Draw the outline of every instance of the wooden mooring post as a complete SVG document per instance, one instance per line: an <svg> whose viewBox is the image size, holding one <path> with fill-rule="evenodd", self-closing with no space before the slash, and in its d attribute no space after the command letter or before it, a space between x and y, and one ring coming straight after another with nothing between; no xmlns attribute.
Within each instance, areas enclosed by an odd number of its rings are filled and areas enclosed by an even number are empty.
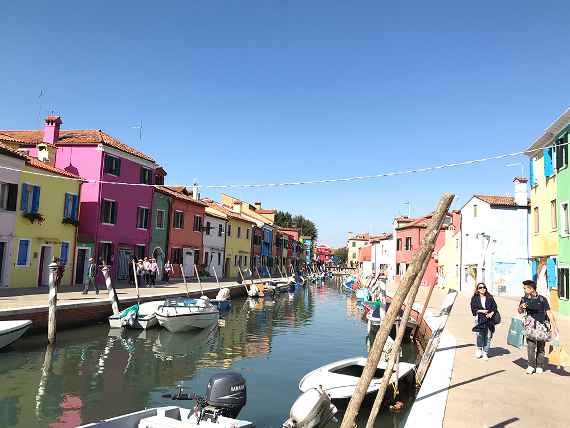
<svg viewBox="0 0 570 428"><path fill-rule="evenodd" d="M437 237L454 196L445 192L441 198L429 224L423 241L420 247L413 257L410 267L406 272L402 282L395 293L390 306L381 324L368 356L366 364L343 418L340 428L354 428L357 415L378 365L388 336L394 322L407 296L423 266L424 261L430 258L434 248Z"/></svg>
<svg viewBox="0 0 570 428"><path fill-rule="evenodd" d="M105 280L105 284L108 292L108 297L111 304L114 316L120 314L119 306L119 302L118 297L111 280L110 273L110 267L104 262L101 270L103 274Z"/></svg>
<svg viewBox="0 0 570 428"><path fill-rule="evenodd" d="M186 292L187 296L188 298L189 296L189 292L186 280L184 271L184 267L183 264L181 264L179 265L181 272L181 273L185 287Z"/></svg>
<svg viewBox="0 0 570 428"><path fill-rule="evenodd" d="M54 260L49 266L49 286L48 309L48 344L54 344L56 339L56 321L57 299L57 292L56 279L57 275L58 265Z"/></svg>

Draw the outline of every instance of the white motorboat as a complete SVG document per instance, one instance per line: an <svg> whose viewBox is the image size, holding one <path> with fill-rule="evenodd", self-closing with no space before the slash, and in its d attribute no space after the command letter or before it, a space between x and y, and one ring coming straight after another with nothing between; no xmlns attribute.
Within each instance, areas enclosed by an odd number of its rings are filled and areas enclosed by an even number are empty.
<svg viewBox="0 0 570 428"><path fill-rule="evenodd" d="M330 397L334 404L338 404L346 402L350 399L354 392L367 361L367 357L354 357L328 364L310 372L303 377L299 384L300 391L304 392L312 388L321 387ZM390 380L390 385L397 383L395 382L407 383L414 380L414 365L410 363L400 362L398 369L398 374L393 373ZM378 390L382 380L387 363L383 358L379 364L367 391L367 396L375 394Z"/></svg>
<svg viewBox="0 0 570 428"><path fill-rule="evenodd" d="M224 372L210 377L205 398L194 394L185 394L181 388L173 395L166 395L162 397L177 400L194 400L196 404L191 410L183 407L169 406L148 409L83 425L79 428L256 428L253 422L236 419L247 401L246 381L239 373ZM297 399L291 409L289 419L283 424L283 428L322 428L333 418L337 408L332 404L328 395L319 389L311 389Z"/></svg>
<svg viewBox="0 0 570 428"><path fill-rule="evenodd" d="M30 328L32 324L32 320L16 320L12 321L0 321L0 349L4 348L17 340Z"/></svg>
<svg viewBox="0 0 570 428"><path fill-rule="evenodd" d="M137 329L146 329L153 328L158 326L158 321L155 314L159 307L164 304L164 300L152 301L133 305L125 309L118 314L109 317L109 324L111 328L120 328L125 327Z"/></svg>
<svg viewBox="0 0 570 428"><path fill-rule="evenodd" d="M180 332L189 330L206 328L219 320L219 312L218 308L210 303L208 298L204 296L198 299L186 298L167 299L156 311L156 317L160 325L171 332Z"/></svg>

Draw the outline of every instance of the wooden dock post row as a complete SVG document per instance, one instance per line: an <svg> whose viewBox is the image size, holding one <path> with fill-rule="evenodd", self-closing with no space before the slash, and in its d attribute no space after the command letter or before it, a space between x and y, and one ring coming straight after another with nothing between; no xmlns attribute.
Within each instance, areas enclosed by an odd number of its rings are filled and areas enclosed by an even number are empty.
<svg viewBox="0 0 570 428"><path fill-rule="evenodd" d="M349 403L340 428L354 428L356 418L377 367L390 330L403 304L424 264L425 260L430 258L442 225L454 196L448 193L444 193L441 198L429 224L423 241L420 247L413 257L410 267L405 274L403 280L395 293L390 306L381 324L368 356L367 361L354 393ZM399 352L398 348L393 350L394 354Z"/></svg>

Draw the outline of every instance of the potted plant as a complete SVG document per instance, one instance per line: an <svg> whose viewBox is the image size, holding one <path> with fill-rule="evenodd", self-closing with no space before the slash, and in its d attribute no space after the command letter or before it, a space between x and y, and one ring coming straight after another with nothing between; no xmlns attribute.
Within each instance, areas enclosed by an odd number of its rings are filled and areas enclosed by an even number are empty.
<svg viewBox="0 0 570 428"><path fill-rule="evenodd" d="M78 219L76 219L68 217L64 217L62 220L62 224L68 224L76 226L79 226L79 222Z"/></svg>
<svg viewBox="0 0 570 428"><path fill-rule="evenodd" d="M33 224L34 223L42 224L45 220L45 218L42 214L38 213L26 212L22 215L26 218Z"/></svg>

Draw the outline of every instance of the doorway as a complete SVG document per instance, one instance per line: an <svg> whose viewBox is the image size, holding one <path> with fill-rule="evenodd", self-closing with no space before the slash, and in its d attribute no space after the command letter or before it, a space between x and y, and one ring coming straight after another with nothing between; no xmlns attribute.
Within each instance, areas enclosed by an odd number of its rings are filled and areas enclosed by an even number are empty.
<svg viewBox="0 0 570 428"><path fill-rule="evenodd" d="M41 246L39 266L38 275L38 287L47 286L49 285L49 264L53 257L53 250L51 246Z"/></svg>
<svg viewBox="0 0 570 428"><path fill-rule="evenodd" d="M82 285L86 282L87 268L87 262L89 257L90 249L88 248L77 248L76 263L74 278L75 278L74 284L78 285Z"/></svg>
<svg viewBox="0 0 570 428"><path fill-rule="evenodd" d="M132 253L130 248L120 248L119 251L118 261L117 280L129 280L129 274L130 262L132 257Z"/></svg>
<svg viewBox="0 0 570 428"><path fill-rule="evenodd" d="M5 270L4 266L5 264L6 246L6 242L2 241L0 243L0 286L4 286L4 274Z"/></svg>
<svg viewBox="0 0 570 428"><path fill-rule="evenodd" d="M189 277L193 276L194 266L194 250L190 248L184 248L183 251L183 260L184 272L184 276Z"/></svg>

